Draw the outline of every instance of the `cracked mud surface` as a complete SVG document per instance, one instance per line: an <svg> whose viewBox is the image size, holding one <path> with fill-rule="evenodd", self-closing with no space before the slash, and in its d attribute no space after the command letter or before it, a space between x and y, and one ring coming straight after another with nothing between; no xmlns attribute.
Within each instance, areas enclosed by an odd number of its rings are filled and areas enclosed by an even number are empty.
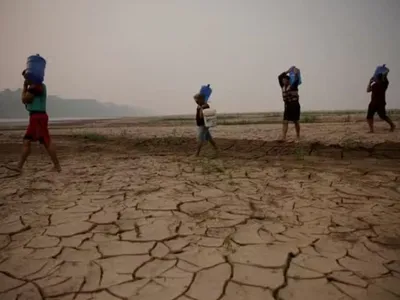
<svg viewBox="0 0 400 300"><path fill-rule="evenodd" d="M228 155L219 159L196 159L170 153L163 156L116 149L117 145L81 145L82 142L59 138L61 160L64 168L60 175L48 172L47 157L35 150L23 174L18 178L4 168L0 168L0 299L77 300L107 299L158 300L248 300L311 300L315 299L338 300L400 300L400 161L396 159L347 159L335 160L328 158L299 159L293 158L246 159ZM11 150L20 149L18 144L7 144L8 154L3 145L0 163L16 160Z"/></svg>

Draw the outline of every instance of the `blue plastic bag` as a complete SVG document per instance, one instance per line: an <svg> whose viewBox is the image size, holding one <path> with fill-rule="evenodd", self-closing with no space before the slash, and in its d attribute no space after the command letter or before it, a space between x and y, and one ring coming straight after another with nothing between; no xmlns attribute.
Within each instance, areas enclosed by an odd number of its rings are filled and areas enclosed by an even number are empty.
<svg viewBox="0 0 400 300"><path fill-rule="evenodd" d="M206 103L209 99L212 93L212 89L210 88L210 84L206 85L203 85L200 90L200 95L204 96L205 100Z"/></svg>
<svg viewBox="0 0 400 300"><path fill-rule="evenodd" d="M387 68L385 64L381 65L383 66L377 66L377 67L374 73L373 78L375 78L379 75L381 74L385 74L389 73L389 69Z"/></svg>
<svg viewBox="0 0 400 300"><path fill-rule="evenodd" d="M290 78L290 82L291 86L296 80L296 78L298 75L298 85L301 85L302 83L301 73L299 69L297 69L298 71L297 75L295 72L294 71L295 67L294 66L290 68L289 76Z"/></svg>

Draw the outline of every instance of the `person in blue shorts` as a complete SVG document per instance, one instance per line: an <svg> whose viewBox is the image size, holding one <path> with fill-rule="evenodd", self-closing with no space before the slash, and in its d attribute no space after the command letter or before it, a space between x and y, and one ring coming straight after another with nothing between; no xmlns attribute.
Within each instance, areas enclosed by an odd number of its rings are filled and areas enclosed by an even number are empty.
<svg viewBox="0 0 400 300"><path fill-rule="evenodd" d="M205 124L203 113L203 109L207 109L210 106L206 103L204 95L198 94L194 95L194 99L197 105L196 114L196 122L198 133L198 143L197 147L196 156L199 156L201 150L203 145L208 142L212 145L216 152L216 155L218 152L218 148L215 142L210 133L209 128L206 127Z"/></svg>

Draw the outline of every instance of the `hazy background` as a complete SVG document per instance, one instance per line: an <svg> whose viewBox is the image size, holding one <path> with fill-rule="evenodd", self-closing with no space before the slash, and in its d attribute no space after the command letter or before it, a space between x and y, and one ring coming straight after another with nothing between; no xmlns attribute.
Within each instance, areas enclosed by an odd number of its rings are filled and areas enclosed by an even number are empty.
<svg viewBox="0 0 400 300"><path fill-rule="evenodd" d="M214 90L211 103L221 112L277 111L282 109L281 95L276 76L293 64L301 68L303 79L300 94L303 110L365 109L370 98L365 92L366 86L377 64L386 63L391 70L389 78L388 107L400 109L400 0L289 0L285 1L265 0L71 0L0 0L0 89L21 87L22 83L21 72L29 55L39 53L47 59L46 80L50 93L67 98L89 98L121 104L127 104L147 108L158 114L172 114L191 113L195 109L192 97L202 84L211 83Z"/></svg>

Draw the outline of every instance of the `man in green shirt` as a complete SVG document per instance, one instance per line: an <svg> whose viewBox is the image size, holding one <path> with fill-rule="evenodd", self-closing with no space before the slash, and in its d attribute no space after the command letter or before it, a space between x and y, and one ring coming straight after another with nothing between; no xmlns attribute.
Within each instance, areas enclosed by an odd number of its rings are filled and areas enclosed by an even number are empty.
<svg viewBox="0 0 400 300"><path fill-rule="evenodd" d="M24 136L23 147L21 158L15 170L21 172L24 164L31 151L31 142L38 141L45 147L54 165L54 170L60 172L61 168L56 153L55 148L51 140L48 128L48 116L46 112L46 108L47 92L45 84L34 84L27 79L26 80L25 71L21 74L24 76L25 80L21 97L22 101L29 113L29 124Z"/></svg>

